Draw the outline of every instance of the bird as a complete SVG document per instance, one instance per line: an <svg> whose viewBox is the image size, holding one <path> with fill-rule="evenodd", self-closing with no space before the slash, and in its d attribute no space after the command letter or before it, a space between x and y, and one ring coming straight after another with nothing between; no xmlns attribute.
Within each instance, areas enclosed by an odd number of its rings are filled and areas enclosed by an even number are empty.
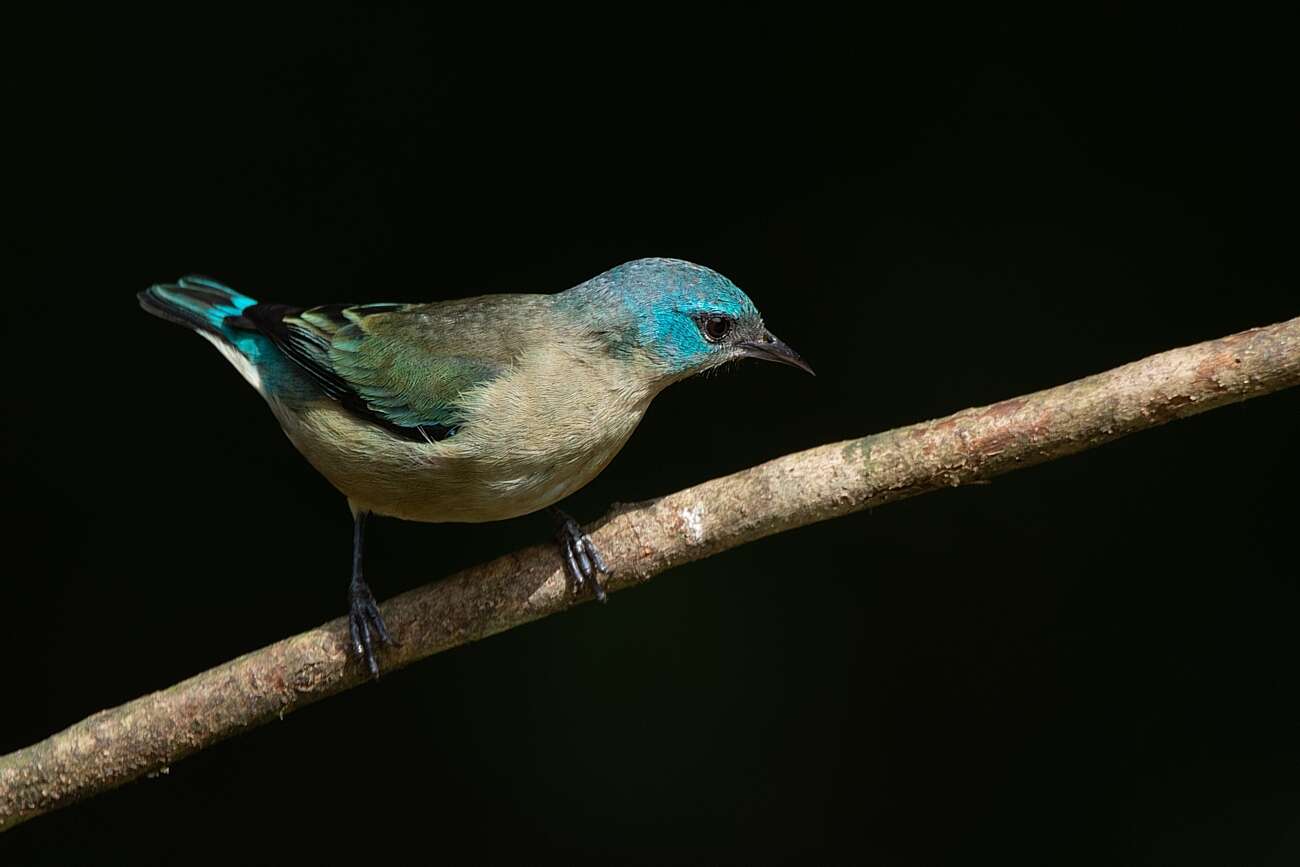
<svg viewBox="0 0 1300 867"><path fill-rule="evenodd" d="M354 521L348 620L351 649L373 678L379 676L378 650L397 644L387 628L363 571L365 528L371 514L419 522L492 522L549 509L564 570L578 592L588 585L597 599L606 600L600 577L611 574L603 555L576 521L555 504L593 480L621 450L656 396L672 383L745 357L784 363L813 374L813 370L794 350L771 334L749 296L717 271L676 258L645 258L624 263L562 292L550 294L494 294L428 303L358 303L306 307L260 302L208 277L190 276L149 287L136 296L145 311L193 330L212 343L266 402L293 446L346 498Z"/></svg>

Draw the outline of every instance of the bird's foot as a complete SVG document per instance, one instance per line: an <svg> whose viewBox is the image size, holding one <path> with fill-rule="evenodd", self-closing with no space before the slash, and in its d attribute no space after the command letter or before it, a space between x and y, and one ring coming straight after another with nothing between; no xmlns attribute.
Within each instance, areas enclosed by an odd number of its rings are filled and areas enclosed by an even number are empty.
<svg viewBox="0 0 1300 867"><path fill-rule="evenodd" d="M607 575L611 572L599 550L575 519L560 509L552 507L552 513L556 523L556 537L566 572L579 588L589 584L597 600L603 603L607 600L606 592L599 579L599 575Z"/></svg>
<svg viewBox="0 0 1300 867"><path fill-rule="evenodd" d="M358 657L364 661L373 677L379 677L379 668L375 654L375 645L396 646L400 644L390 636L370 588L363 580L354 579L349 588L349 627L353 648Z"/></svg>

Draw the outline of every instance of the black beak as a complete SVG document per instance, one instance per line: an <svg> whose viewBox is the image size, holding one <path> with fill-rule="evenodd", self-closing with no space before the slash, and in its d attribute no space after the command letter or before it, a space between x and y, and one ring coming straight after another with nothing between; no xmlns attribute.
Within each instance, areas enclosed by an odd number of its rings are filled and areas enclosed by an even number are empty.
<svg viewBox="0 0 1300 867"><path fill-rule="evenodd" d="M737 346L741 348L744 356L788 364L815 376L815 372L794 350L765 330L760 340L738 342Z"/></svg>

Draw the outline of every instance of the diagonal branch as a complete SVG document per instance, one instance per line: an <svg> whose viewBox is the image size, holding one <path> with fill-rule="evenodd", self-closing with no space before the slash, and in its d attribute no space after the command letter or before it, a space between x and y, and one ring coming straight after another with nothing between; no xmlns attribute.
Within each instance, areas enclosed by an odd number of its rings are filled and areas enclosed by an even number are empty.
<svg viewBox="0 0 1300 867"><path fill-rule="evenodd" d="M1082 451L1144 429L1300 383L1300 317L1278 324L1162 353L1098 375L986 407L968 409L942 419L799 452L656 500L617 508L599 522L593 536L614 571L609 590L635 586L665 570L781 531L888 503L936 489L964 484ZM339 619L211 669L178 684L92 716L36 744L0 758L0 830L161 769L198 750L365 681L363 668L349 659L345 621ZM588 597L570 593L553 549L539 546L522 550L396 597L383 606L385 619L403 645L386 653L381 661L388 670L566 609Z"/></svg>

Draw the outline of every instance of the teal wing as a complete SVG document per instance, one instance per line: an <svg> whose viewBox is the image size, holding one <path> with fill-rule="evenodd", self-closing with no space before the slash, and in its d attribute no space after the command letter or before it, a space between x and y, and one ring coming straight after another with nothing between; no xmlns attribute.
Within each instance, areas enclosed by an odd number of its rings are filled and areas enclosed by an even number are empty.
<svg viewBox="0 0 1300 867"><path fill-rule="evenodd" d="M520 313L509 304L509 296L494 296L428 305L371 304L361 305L332 305L303 309L261 303L243 311L243 319L268 337L331 397L356 414L412 440L441 440L453 435L465 421L460 399L466 390L504 374L522 350L518 331L510 324ZM537 296L513 296L522 300Z"/></svg>

